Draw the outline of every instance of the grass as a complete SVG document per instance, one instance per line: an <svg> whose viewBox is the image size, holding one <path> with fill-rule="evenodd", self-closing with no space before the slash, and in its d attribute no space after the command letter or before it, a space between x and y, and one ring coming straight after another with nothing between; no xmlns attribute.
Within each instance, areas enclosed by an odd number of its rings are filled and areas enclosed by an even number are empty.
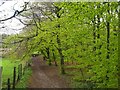
<svg viewBox="0 0 120 90"><path fill-rule="evenodd" d="M10 83L12 83L13 80L13 71L15 66L16 67L16 71L18 73L18 65L22 63L23 67L24 67L25 64L25 62L19 60L7 59L6 58L3 58L2 60L0 60L0 66L2 66L3 67L3 70L2 70L2 87L5 88L7 87L7 80L8 80L8 78L10 78ZM26 70L25 74L24 74L25 76L22 77L21 81L18 83L18 85L20 87L20 86L23 87L24 86L24 88L27 82L24 82L27 81L28 78L26 77L27 76L27 73L29 75L31 74L31 72L29 68L28 71ZM21 85L21 82L22 82L24 85ZM19 85L20 82L20 85ZM17 76L16 77L17 78ZM24 81L24 80L26 80ZM18 75L18 74L17 74ZM24 79L25 78L25 79ZM23 80L23 81L22 81Z"/></svg>
<svg viewBox="0 0 120 90"><path fill-rule="evenodd" d="M20 62L20 60L16 60L8 59L3 58L1 62L0 60L1 64L2 68L3 66L2 75L2 86L5 87L6 87L7 79L10 78L12 82L13 76L13 71L14 67L17 67Z"/></svg>
<svg viewBox="0 0 120 90"><path fill-rule="evenodd" d="M16 86L16 88L27 88L28 80L30 77L32 73L32 72L31 68L28 68L25 73L23 77L22 77L20 81Z"/></svg>

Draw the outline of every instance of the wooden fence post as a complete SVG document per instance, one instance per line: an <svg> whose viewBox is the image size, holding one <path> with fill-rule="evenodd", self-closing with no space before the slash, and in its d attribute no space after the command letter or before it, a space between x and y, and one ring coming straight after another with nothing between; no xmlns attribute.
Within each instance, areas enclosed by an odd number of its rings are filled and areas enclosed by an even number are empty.
<svg viewBox="0 0 120 90"><path fill-rule="evenodd" d="M0 66L0 90L2 89L2 72L3 68L4 67Z"/></svg>
<svg viewBox="0 0 120 90"><path fill-rule="evenodd" d="M18 74L17 83L22 77L22 64L19 64L18 67Z"/></svg>
<svg viewBox="0 0 120 90"><path fill-rule="evenodd" d="M24 76L25 72L29 65L28 66L28 62L26 62L24 66L22 71Z"/></svg>
<svg viewBox="0 0 120 90"><path fill-rule="evenodd" d="M25 71L25 67L23 67L23 71L22 75L24 75Z"/></svg>
<svg viewBox="0 0 120 90"><path fill-rule="evenodd" d="M7 90L10 90L10 78L8 78L7 87L8 85Z"/></svg>
<svg viewBox="0 0 120 90"><path fill-rule="evenodd" d="M23 68L23 76L25 74L26 64Z"/></svg>
<svg viewBox="0 0 120 90"><path fill-rule="evenodd" d="M11 88L15 89L16 79L16 67L14 67L13 76L13 87Z"/></svg>
<svg viewBox="0 0 120 90"><path fill-rule="evenodd" d="M20 64L20 80L22 77L22 64Z"/></svg>
<svg viewBox="0 0 120 90"><path fill-rule="evenodd" d="M18 72L17 83L20 79L20 74L19 73L20 69L20 65L18 65Z"/></svg>

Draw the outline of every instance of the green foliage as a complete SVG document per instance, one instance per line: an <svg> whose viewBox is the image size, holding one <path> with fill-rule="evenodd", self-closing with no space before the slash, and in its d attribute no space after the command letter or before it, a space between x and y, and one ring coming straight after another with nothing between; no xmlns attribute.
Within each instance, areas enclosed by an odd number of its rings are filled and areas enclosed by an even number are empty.
<svg viewBox="0 0 120 90"><path fill-rule="evenodd" d="M61 49L63 54L65 63L70 62L77 62L77 65L70 66L71 68L76 67L77 69L84 68L91 66L87 69L89 69L87 73L91 74L93 75L89 78L84 78L87 80L95 83L94 87L99 88L113 88L118 87L118 74L117 76L118 70L118 66L117 62L118 58L117 52L118 53L118 22L118 12L116 11L118 6L117 2L106 2L108 3L100 2L63 2L59 3L54 3L52 4L58 8L54 14L58 15L61 17L59 19L57 16L51 20L47 19L41 22L37 22L36 26L33 26L31 32L34 33L38 29L37 27L39 27L38 34L36 37L32 38L29 40L24 40L19 47L20 47L13 55L17 57L25 56L29 58L29 57L32 53L37 51L47 58L47 60L52 60L53 62L53 51L55 54L56 60L60 65L60 61L61 57L58 50ZM21 39L17 37L23 36L23 34L21 34L16 37L17 36L11 36L5 40L8 42L20 40ZM82 85L78 82L80 78L77 78L77 84L81 87L88 87L87 84ZM110 31L109 38L108 35L107 22L109 22L110 26L109 25ZM26 37L32 35L26 29L25 33ZM49 48L50 52L50 56L48 59L47 48ZM57 39L57 35L59 35L59 39L61 43L58 44ZM15 48L20 44L16 44L15 46L12 46L14 52ZM109 54L110 58L108 59L105 57ZM109 43L108 41L107 39L109 39Z"/></svg>
<svg viewBox="0 0 120 90"><path fill-rule="evenodd" d="M25 88L23 89L27 90L27 88L30 76L31 76L32 72L31 68L28 68L23 76L20 81L16 86L16 88Z"/></svg>

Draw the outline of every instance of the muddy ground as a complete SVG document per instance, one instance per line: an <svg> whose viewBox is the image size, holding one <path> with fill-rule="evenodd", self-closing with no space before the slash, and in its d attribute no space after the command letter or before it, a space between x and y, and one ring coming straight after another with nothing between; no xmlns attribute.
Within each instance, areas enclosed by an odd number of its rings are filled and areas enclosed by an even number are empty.
<svg viewBox="0 0 120 90"><path fill-rule="evenodd" d="M60 75L59 68L54 65L50 66L46 64L46 61L42 61L44 60L40 57L34 57L33 59L33 63L32 68L33 72L31 77L29 81L28 89L30 90L30 88L69 88L68 82L67 82L65 78Z"/></svg>

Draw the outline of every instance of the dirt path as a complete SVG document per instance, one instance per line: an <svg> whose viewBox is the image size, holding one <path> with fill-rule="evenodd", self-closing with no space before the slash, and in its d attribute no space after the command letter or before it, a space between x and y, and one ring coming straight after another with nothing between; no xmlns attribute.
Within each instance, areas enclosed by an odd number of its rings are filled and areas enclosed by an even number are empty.
<svg viewBox="0 0 120 90"><path fill-rule="evenodd" d="M57 66L49 66L45 63L46 62L42 60L41 61L39 57L36 57L32 59L34 59L34 60L32 68L33 72L31 77L29 81L29 86L28 84L29 89L32 88L68 88L68 84L66 82L64 78L60 77L58 68L55 67Z"/></svg>

